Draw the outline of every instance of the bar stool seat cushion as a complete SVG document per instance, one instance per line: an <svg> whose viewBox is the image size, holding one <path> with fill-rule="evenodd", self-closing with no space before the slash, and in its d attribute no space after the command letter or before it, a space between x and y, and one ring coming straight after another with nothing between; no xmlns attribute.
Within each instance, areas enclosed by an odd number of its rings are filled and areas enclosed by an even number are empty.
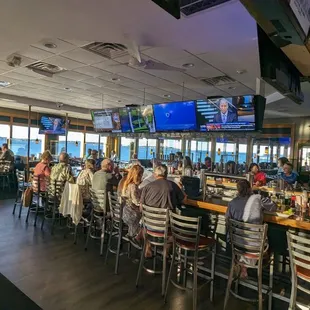
<svg viewBox="0 0 310 310"><path fill-rule="evenodd" d="M151 236L164 238L165 232L163 231L155 231L147 229L147 234L151 235ZM172 234L170 230L169 229L167 236L170 236L168 237L172 236Z"/></svg>
<svg viewBox="0 0 310 310"><path fill-rule="evenodd" d="M214 245L216 242L216 240L212 238L208 237L201 236L199 242L199 244L198 249L200 250L205 249L209 247ZM179 239L176 240L176 241L178 245L184 249L191 250L195 250L195 243L190 242Z"/></svg>

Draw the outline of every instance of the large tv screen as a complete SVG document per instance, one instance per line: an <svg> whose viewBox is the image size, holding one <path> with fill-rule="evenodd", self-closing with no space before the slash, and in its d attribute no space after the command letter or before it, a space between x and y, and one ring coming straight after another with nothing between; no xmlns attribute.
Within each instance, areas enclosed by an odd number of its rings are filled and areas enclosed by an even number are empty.
<svg viewBox="0 0 310 310"><path fill-rule="evenodd" d="M126 133L127 132L137 133L150 132L155 132L155 125L153 113L153 108L151 104L146 106L130 107L120 108L120 116L121 122L122 132Z"/></svg>
<svg viewBox="0 0 310 310"><path fill-rule="evenodd" d="M153 106L156 126L156 131L160 132L179 131L193 131L197 130L196 114L195 107L195 101L182 101L184 102L179 102L156 104Z"/></svg>
<svg viewBox="0 0 310 310"><path fill-rule="evenodd" d="M196 105L197 109L197 116L198 130L202 132L219 131L256 131L255 104L254 95L248 95L244 96L211 99L203 100L198 100Z"/></svg>
<svg viewBox="0 0 310 310"><path fill-rule="evenodd" d="M40 121L40 125L39 134L50 134L61 135L65 135L66 133L65 119L63 118L56 117L52 116L42 116Z"/></svg>
<svg viewBox="0 0 310 310"><path fill-rule="evenodd" d="M98 132L121 132L121 128L120 115L118 109L106 109L102 110L92 111L91 114L95 131Z"/></svg>

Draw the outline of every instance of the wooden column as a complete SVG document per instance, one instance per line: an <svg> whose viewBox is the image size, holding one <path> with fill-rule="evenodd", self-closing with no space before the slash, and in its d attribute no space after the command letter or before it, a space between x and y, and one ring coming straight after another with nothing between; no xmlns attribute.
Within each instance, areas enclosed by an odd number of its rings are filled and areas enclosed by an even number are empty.
<svg viewBox="0 0 310 310"><path fill-rule="evenodd" d="M252 137L248 137L247 140L247 145L246 160L246 164L248 164L248 165L252 162L253 154L253 147L254 139ZM258 147L259 149L259 144Z"/></svg>
<svg viewBox="0 0 310 310"><path fill-rule="evenodd" d="M216 139L217 138L213 137L211 139L211 150L210 155L212 162L215 162L216 154ZM202 160L203 162L203 159Z"/></svg>

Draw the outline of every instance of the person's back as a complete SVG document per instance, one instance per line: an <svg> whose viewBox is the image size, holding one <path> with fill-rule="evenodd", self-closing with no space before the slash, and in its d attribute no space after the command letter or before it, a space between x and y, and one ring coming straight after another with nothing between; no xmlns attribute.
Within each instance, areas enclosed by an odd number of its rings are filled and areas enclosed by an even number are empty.
<svg viewBox="0 0 310 310"><path fill-rule="evenodd" d="M113 185L110 181L112 180L112 173L102 170L96 171L93 177L92 188L95 190L106 190L111 191L113 187Z"/></svg>

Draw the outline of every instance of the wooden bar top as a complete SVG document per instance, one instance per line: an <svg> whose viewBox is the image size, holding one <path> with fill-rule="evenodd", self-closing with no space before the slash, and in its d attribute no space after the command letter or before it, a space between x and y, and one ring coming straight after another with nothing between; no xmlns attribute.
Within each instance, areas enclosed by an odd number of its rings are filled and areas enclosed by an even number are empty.
<svg viewBox="0 0 310 310"><path fill-rule="evenodd" d="M292 219L288 219L274 215L269 214L265 214L264 217L264 221L268 223L271 223L294 228L308 230L310 231L310 222L306 221ZM187 205L204 209L216 212L223 214L225 214L227 209L227 206L204 201L187 199L185 203Z"/></svg>

